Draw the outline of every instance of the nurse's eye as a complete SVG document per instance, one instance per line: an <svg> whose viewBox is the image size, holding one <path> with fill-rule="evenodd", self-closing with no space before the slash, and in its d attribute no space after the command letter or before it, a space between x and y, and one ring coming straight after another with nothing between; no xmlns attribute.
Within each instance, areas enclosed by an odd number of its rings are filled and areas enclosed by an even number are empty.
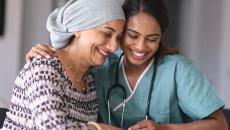
<svg viewBox="0 0 230 130"><path fill-rule="evenodd" d="M157 42L159 38L158 36L149 36L147 37L146 38L146 42L153 43Z"/></svg>
<svg viewBox="0 0 230 130"><path fill-rule="evenodd" d="M151 38L147 39L145 39L149 42L155 42L159 39L156 38L154 39L149 39Z"/></svg>
<svg viewBox="0 0 230 130"><path fill-rule="evenodd" d="M129 33L128 36L133 39L137 39L139 37L135 34L133 34Z"/></svg>

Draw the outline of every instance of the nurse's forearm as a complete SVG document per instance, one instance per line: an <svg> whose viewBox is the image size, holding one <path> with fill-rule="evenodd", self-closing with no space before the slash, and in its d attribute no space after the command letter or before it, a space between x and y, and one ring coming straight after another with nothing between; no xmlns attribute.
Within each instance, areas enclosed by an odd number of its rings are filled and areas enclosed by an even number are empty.
<svg viewBox="0 0 230 130"><path fill-rule="evenodd" d="M156 130L228 130L228 128L227 123L223 114L221 110L218 110L212 114L206 119L204 119L196 121L190 123L178 124L160 124L156 127L159 128Z"/></svg>

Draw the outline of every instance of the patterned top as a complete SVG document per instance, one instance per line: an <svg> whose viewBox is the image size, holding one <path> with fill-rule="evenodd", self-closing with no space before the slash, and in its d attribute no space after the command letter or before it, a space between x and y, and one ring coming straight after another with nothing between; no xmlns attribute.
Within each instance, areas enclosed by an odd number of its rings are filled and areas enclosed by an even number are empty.
<svg viewBox="0 0 230 130"><path fill-rule="evenodd" d="M98 103L96 93L95 82L94 78L91 73L87 73L84 77L87 85L87 92L84 94L78 92L72 84L64 70L64 68L60 62L57 57L49 59L43 58L36 59L35 57L31 64L26 64L19 74L16 79L11 101L10 110L7 114L4 124L3 129L9 129L20 130L24 129L29 130L43 130L50 129L60 130L73 129L84 130L88 129L86 126L86 122L91 121L97 121Z"/></svg>

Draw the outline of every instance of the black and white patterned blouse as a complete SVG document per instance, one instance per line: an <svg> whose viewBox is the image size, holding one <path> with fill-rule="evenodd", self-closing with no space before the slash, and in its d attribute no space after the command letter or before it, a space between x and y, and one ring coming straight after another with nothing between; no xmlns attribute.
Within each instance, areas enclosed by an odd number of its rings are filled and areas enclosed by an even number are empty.
<svg viewBox="0 0 230 130"><path fill-rule="evenodd" d="M89 121L96 121L97 117L98 107L94 77L89 73L86 74L84 78L85 78L87 85L87 93L85 94L79 93L72 84L65 72L63 67L57 57L49 59L43 58L38 59L34 58L33 62L25 65L23 69L20 72L16 79L11 101L10 110L7 114L4 124L3 129L24 130L52 130L50 129L61 130L72 129L83 130L87 129L86 124Z"/></svg>

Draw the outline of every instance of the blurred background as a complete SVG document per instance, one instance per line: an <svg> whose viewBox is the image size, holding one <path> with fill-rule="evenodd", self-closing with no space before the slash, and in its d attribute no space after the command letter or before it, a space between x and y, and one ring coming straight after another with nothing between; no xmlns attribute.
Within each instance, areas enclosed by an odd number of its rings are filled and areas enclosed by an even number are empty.
<svg viewBox="0 0 230 130"><path fill-rule="evenodd" d="M170 16L170 26L168 33L169 42L172 46L180 48L182 54L189 58L206 74L208 78L215 87L218 95L223 99L226 104L225 108L230 108L230 32L230 0L167 0L168 4ZM0 107L8 107L9 105L14 81L19 71L25 63L25 55L30 49L34 45L39 42L49 44L49 35L46 29L46 20L50 12L55 8L64 4L65 0L0 0L0 69Z"/></svg>

